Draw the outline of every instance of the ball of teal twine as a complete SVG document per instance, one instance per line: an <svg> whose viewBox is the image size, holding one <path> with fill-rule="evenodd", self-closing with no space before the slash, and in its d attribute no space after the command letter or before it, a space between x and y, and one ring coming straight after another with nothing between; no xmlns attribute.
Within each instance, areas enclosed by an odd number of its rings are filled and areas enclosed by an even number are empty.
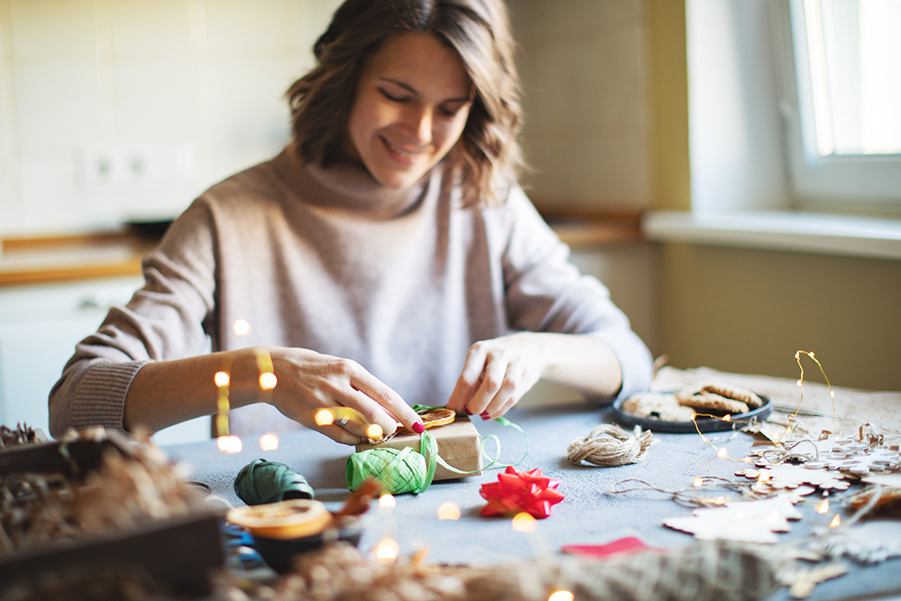
<svg viewBox="0 0 901 601"><path fill-rule="evenodd" d="M239 498L249 505L255 505L271 503L289 499L314 499L314 491L305 478L298 472L289 466L284 464L263 459L257 459L241 469L236 478L234 484L235 491Z"/></svg>
<svg viewBox="0 0 901 601"><path fill-rule="evenodd" d="M368 478L374 478L382 483L384 492L397 495L410 492L417 493L427 488L430 483L428 464L424 456L408 447L399 450L391 448L375 448L352 454L348 459L346 469L346 477L349 490L354 491Z"/></svg>

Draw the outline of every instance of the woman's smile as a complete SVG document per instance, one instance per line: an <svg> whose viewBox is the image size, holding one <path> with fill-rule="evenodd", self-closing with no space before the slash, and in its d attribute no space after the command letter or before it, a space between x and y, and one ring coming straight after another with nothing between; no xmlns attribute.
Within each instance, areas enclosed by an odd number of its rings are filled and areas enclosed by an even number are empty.
<svg viewBox="0 0 901 601"><path fill-rule="evenodd" d="M424 152L418 149L413 149L409 150L399 145L393 144L387 137L379 136L384 143L389 153L391 153L397 161L403 164L410 165L415 161L413 160Z"/></svg>

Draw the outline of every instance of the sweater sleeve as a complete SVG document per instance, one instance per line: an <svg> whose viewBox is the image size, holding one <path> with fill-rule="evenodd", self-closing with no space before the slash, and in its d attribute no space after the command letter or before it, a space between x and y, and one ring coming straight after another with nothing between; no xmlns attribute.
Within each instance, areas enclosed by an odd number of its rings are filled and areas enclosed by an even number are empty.
<svg viewBox="0 0 901 601"><path fill-rule="evenodd" d="M215 287L215 239L212 212L201 196L170 228L157 250L146 256L143 262L144 287L136 293L126 306L112 308L97 332L81 341L49 395L50 432L57 437L70 428L79 429L99 425L116 429L123 429L125 401L131 382L142 366L151 361L179 359L198 354L205 350L207 331L213 318Z"/></svg>
<svg viewBox="0 0 901 601"><path fill-rule="evenodd" d="M514 186L507 200L508 222L507 245L504 251L503 261L506 311L512 330L595 335L606 343L618 359L623 377L623 383L617 398L624 398L648 388L652 375L652 358L645 344L631 329L628 318L611 300L607 289L594 277L582 274L569 260L570 250L545 223L521 189Z"/></svg>

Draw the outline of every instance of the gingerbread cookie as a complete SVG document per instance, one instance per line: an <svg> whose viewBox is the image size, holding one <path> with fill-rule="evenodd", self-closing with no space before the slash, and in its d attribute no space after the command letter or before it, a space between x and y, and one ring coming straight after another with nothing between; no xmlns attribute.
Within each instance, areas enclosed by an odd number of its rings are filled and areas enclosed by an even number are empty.
<svg viewBox="0 0 901 601"><path fill-rule="evenodd" d="M702 386L701 391L713 393L724 397L745 403L749 408L754 409L762 407L765 403L760 397L751 391L744 388L723 383L712 383Z"/></svg>
<svg viewBox="0 0 901 601"><path fill-rule="evenodd" d="M695 412L691 408L680 405L674 394L649 392L644 392L632 396L625 400L621 407L623 411L641 417L673 422L684 421L690 421Z"/></svg>
<svg viewBox="0 0 901 601"><path fill-rule="evenodd" d="M746 403L732 399L713 393L705 391L693 391L689 393L681 392L676 394L676 399L680 405L693 408L699 412L705 412L727 414L732 415L746 413L750 410Z"/></svg>

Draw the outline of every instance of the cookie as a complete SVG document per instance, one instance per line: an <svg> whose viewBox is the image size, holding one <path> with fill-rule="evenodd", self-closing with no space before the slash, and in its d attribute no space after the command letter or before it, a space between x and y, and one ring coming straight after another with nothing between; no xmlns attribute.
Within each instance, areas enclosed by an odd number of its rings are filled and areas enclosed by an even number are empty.
<svg viewBox="0 0 901 601"><path fill-rule="evenodd" d="M690 421L695 412L691 408L680 405L674 394L646 392L634 395L625 400L621 407L623 411L640 417L672 422Z"/></svg>
<svg viewBox="0 0 901 601"><path fill-rule="evenodd" d="M731 399L745 403L749 408L754 409L762 407L765 403L760 397L751 391L744 388L723 383L711 383L702 387L701 391L710 392Z"/></svg>
<svg viewBox="0 0 901 601"><path fill-rule="evenodd" d="M728 414L733 415L746 413L750 410L746 403L732 399L713 393L705 391L697 391L689 394L681 393L677 393L676 398L680 405L693 408L701 412L705 412Z"/></svg>

